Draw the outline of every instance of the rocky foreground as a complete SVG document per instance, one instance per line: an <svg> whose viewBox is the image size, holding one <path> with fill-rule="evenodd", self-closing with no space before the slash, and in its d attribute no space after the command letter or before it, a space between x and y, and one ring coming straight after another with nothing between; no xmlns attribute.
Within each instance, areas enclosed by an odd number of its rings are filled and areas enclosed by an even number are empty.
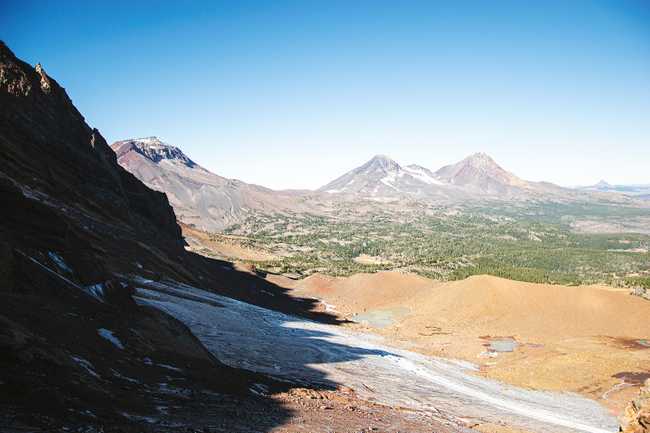
<svg viewBox="0 0 650 433"><path fill-rule="evenodd" d="M647 379L644 385L641 389L637 398L628 404L621 418L621 432L626 433L646 433L650 432L650 379Z"/></svg>

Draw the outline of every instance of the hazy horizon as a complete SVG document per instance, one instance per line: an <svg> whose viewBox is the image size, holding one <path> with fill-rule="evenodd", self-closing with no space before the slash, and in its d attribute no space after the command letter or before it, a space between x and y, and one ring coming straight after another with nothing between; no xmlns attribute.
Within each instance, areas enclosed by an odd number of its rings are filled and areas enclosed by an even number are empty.
<svg viewBox="0 0 650 433"><path fill-rule="evenodd" d="M613 184L649 184L650 156L650 4L640 1L550 2L532 5L518 2L409 3L401 8L390 2L331 2L309 5L298 2L197 2L187 5L156 2L46 5L27 1L0 5L0 36L18 56L32 64L40 61L49 75L63 85L90 125L98 128L109 142L153 135L180 148L198 163L217 174L277 189L316 189L377 154L386 154L403 165L418 164L434 170L479 151L489 154L504 168L527 180L552 182L563 186L590 185L603 179Z"/></svg>

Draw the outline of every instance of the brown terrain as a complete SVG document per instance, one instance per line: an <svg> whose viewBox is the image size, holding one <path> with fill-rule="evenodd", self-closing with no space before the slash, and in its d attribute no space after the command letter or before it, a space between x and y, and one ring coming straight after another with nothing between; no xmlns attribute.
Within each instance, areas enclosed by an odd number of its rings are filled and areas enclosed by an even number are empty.
<svg viewBox="0 0 650 433"><path fill-rule="evenodd" d="M490 276L476 276L464 280L444 283L409 274L394 272L382 272L374 274L360 274L345 278L335 278L316 274L297 282L278 276L268 276L276 284L290 286L296 295L317 297L322 300L324 310L359 323L354 325L385 336L395 344L430 355L464 359L479 365L481 375L517 385L536 389L571 391L599 401L617 414L635 396L644 380L650 377L650 302L639 297L629 295L627 290L615 289L604 286L566 286L517 282Z"/></svg>

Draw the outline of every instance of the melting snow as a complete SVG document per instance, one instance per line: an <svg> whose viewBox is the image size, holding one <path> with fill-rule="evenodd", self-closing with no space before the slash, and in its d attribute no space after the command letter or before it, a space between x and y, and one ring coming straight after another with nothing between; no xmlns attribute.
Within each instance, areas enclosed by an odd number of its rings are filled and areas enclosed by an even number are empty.
<svg viewBox="0 0 650 433"><path fill-rule="evenodd" d="M110 342L118 348L123 350L124 346L118 338L114 335L112 331L109 330L104 328L100 328L97 332L102 337Z"/></svg>

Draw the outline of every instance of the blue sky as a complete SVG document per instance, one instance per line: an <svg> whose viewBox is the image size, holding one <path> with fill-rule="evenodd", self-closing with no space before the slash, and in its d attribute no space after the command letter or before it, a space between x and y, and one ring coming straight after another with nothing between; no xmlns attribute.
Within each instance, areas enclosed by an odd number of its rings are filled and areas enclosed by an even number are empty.
<svg viewBox="0 0 650 433"><path fill-rule="evenodd" d="M47 72L63 85L90 125L99 128L109 142L126 138L155 135L182 148L191 158L216 173L276 188L316 188L377 154L386 154L403 163L417 163L434 169L480 150L489 153L504 167L522 177L567 185L596 183L601 177L613 183L650 183L650 2L646 1L422 1L317 1L145 2L40 2L3 0L0 4L0 36L25 62L42 62Z"/></svg>

